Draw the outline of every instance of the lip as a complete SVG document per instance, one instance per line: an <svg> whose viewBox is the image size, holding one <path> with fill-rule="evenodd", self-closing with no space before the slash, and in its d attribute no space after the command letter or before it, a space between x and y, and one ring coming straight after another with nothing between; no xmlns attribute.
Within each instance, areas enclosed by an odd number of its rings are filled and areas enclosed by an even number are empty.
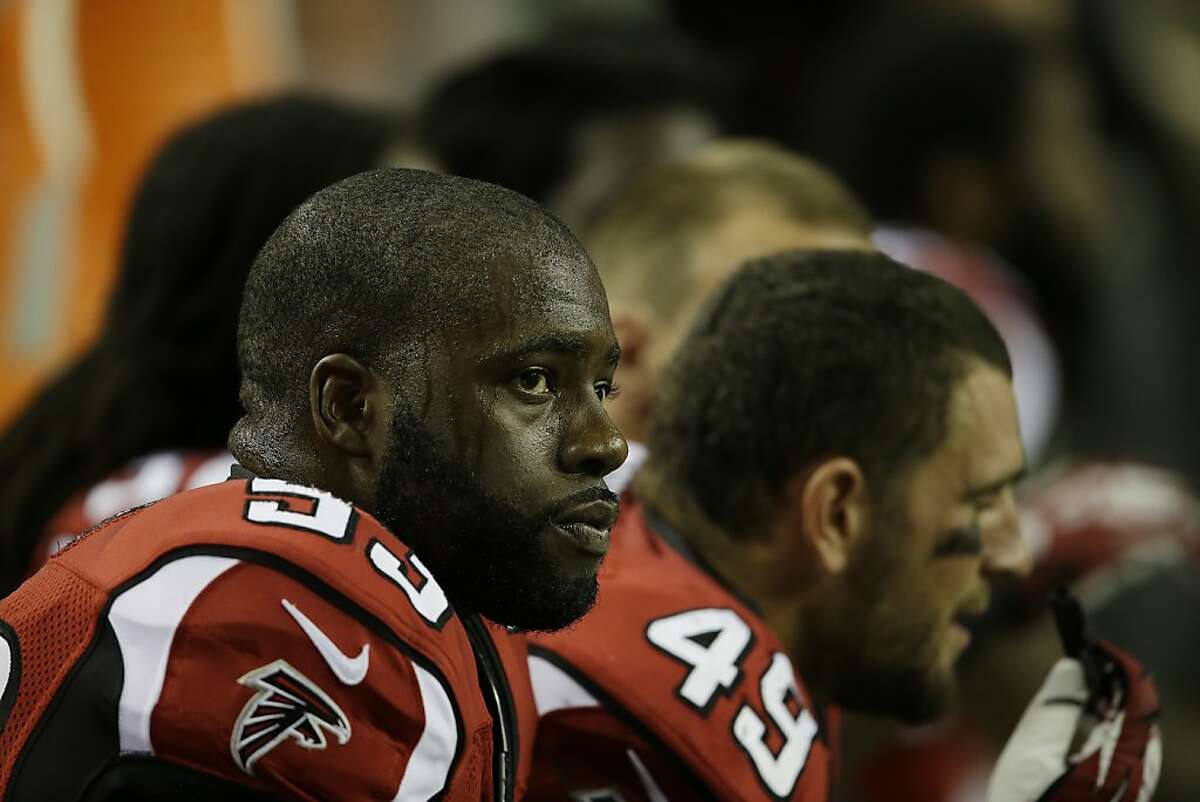
<svg viewBox="0 0 1200 802"><path fill-rule="evenodd" d="M957 641L956 647L956 651L964 650L970 643L972 638L971 633L967 626L960 622L956 622L951 625L950 632L953 639Z"/></svg>
<svg viewBox="0 0 1200 802"><path fill-rule="evenodd" d="M616 521L618 510L617 504L609 501L598 500L585 503L567 510L553 522L554 526L583 551L598 557L604 556L609 548L612 528Z"/></svg>
<svg viewBox="0 0 1200 802"><path fill-rule="evenodd" d="M980 618L986 610L988 605L986 601L980 601L967 606L954 616L950 623L949 634L956 644L956 651L961 652L969 646L973 638L973 631L977 625Z"/></svg>

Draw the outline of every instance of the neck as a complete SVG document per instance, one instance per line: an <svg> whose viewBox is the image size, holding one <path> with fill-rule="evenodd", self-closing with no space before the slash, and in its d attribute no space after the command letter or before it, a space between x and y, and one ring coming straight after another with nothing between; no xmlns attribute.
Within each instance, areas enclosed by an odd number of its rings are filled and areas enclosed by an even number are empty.
<svg viewBox="0 0 1200 802"><path fill-rule="evenodd" d="M354 486L344 481L336 481L339 472L327 470L326 466L336 457L318 450L314 451L305 443L282 438L278 439L265 436L252 437L236 429L229 444L235 459L246 469L257 476L284 480L321 489L360 506L370 511L369 498L363 498Z"/></svg>
<svg viewBox="0 0 1200 802"><path fill-rule="evenodd" d="M802 626L809 590L816 582L793 557L790 541L783 532L767 531L760 537L735 537L713 522L688 495L676 486L653 465L647 465L638 474L634 484L639 498L676 531L722 582L756 606L767 625L777 636L798 669L803 662Z"/></svg>

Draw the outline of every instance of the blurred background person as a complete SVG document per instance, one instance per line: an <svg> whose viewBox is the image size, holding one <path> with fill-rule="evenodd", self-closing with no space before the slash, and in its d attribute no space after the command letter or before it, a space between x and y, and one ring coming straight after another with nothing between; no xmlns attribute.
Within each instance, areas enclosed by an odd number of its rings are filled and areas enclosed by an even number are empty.
<svg viewBox="0 0 1200 802"><path fill-rule="evenodd" d="M620 186L659 163L682 155L731 127L733 76L716 56L666 28L594 25L558 32L549 40L508 50L458 70L433 87L423 106L421 131L423 143L450 172L511 187L543 203L574 229L586 224Z"/></svg>
<svg viewBox="0 0 1200 802"><path fill-rule="evenodd" d="M709 143L685 157L643 173L612 199L581 235L606 284L615 330L624 350L616 378L623 391L610 401L610 413L634 447L619 476L629 476L639 463L639 443L645 439L661 375L703 301L745 261L784 250L800 248L870 248L870 221L866 212L833 175L815 163L768 141L724 139Z"/></svg>
<svg viewBox="0 0 1200 802"><path fill-rule="evenodd" d="M1200 422L1189 412L1200 389L1200 367L1189 355L1200 321L1190 310L1200 281L1192 255L1200 245L1200 131L1196 83L1184 80L1200 58L1200 28L1190 3L1172 0L1130 4L1107 0L939 0L931 2L860 0L831 7L770 0L733 5L669 2L672 16L683 29L720 52L738 70L741 130L788 144L827 164L851 185L878 220L926 227L994 249L1021 273L1041 298L1046 322L1069 366L1058 440L1096 456L1130 456L1183 471L1194 482L1200 479Z"/></svg>
<svg viewBox="0 0 1200 802"><path fill-rule="evenodd" d="M312 87L389 108L424 101L422 135L452 170L507 184L549 204L574 225L587 221L630 176L720 133L765 137L809 153L849 181L878 220L923 226L992 248L1016 267L1041 296L1046 324L1067 356L1061 436L1076 452L1130 456L1200 477L1200 424L1190 412L1200 377L1187 352L1197 332L1189 301L1195 294L1196 217L1200 215L1200 127L1195 121L1194 84L1181 80L1200 51L1200 31L1181 0L1146 3L1005 0L857 1L831 6L755 0L732 7L667 0L448 2L430 5L413 0L240 4L195 0L164 4L132 0L112 9L92 0L8 3L0 15L9 105L0 109L12 156L0 170L15 189L0 219L15 247L0 256L0 300L11 313L0 335L0 367L12 379L0 388L0 423L10 416L36 376L89 341L103 308L129 185L167 124L240 96L283 86ZM79 199L87 223L75 232L68 208Z"/></svg>
<svg viewBox="0 0 1200 802"><path fill-rule="evenodd" d="M994 250L1015 266L1055 313L1048 324L1068 352L1067 362L1081 372L1068 378L1067 387L1085 392L1086 362L1077 357L1096 335L1094 315L1105 263L1098 263L1097 239L1111 223L1113 187L1099 166L1102 147L1090 130L1082 87L1037 58L1032 46L1013 33L969 17L898 12L884 24L863 30L831 61L828 85L813 92L806 131L814 153L832 165L881 221L921 226L960 242L972 243ZM1083 418L1070 415L1075 441L1086 441L1089 435ZM1065 399L1069 410L1083 402L1074 391Z"/></svg>
<svg viewBox="0 0 1200 802"><path fill-rule="evenodd" d="M126 229L120 271L97 342L46 385L1 435L0 439L0 592L9 592L30 568L39 565L59 537L75 534L122 510L160 498L182 488L225 479L230 460L222 455L230 427L240 414L235 335L242 286L254 255L286 214L316 190L378 164L403 143L399 120L329 100L295 96L235 107L191 125L174 135L152 161L134 200ZM138 458L146 459L67 505L68 500Z"/></svg>

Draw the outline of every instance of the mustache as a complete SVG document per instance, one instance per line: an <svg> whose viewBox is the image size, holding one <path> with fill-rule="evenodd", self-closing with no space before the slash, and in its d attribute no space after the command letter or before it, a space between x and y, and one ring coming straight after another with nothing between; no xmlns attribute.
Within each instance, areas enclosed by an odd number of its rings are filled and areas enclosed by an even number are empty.
<svg viewBox="0 0 1200 802"><path fill-rule="evenodd" d="M545 513L545 517L549 520L554 521L564 513L580 505L597 501L605 501L619 505L619 497L606 487L601 486L587 489L561 499L550 506Z"/></svg>

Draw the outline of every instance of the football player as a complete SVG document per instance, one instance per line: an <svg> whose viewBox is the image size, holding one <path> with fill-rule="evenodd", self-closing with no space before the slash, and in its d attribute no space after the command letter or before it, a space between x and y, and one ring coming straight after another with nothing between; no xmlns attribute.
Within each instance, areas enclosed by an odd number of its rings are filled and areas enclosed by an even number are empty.
<svg viewBox="0 0 1200 802"><path fill-rule="evenodd" d="M990 322L960 290L873 252L844 250L791 252L749 264L711 298L675 356L657 404L647 458L625 499L594 613L569 631L535 638L530 662L541 720L532 798L626 799L823 800L831 798L837 731L836 706L916 722L941 714L954 696L953 666L970 639L967 622L987 609L991 577L1028 567L1011 488L1025 470L1007 350ZM1149 798L1157 773L1154 688L1126 655L1105 648L1104 661L1122 688L1114 694L1093 693L1081 661L1063 660L1053 671L1017 730L992 781L992 800ZM1085 702L1111 715L1077 763L1066 757Z"/></svg>
<svg viewBox="0 0 1200 802"><path fill-rule="evenodd" d="M1021 584L998 594L985 623L972 631L972 654L959 676L963 692L954 714L932 728L900 733L872 746L853 775L852 799L931 802L979 796L1024 703L1042 681L1045 669L1062 650L1048 603L1057 588L1070 584L1097 630L1132 648L1152 675L1170 714L1162 722L1163 768L1155 799L1189 799L1200 781L1195 764L1187 760L1189 739L1197 724L1186 670L1194 623L1186 611L1195 610L1200 532L1200 504L1180 476L1136 462L1101 462L1063 453L1060 441L1055 461L1038 469L1022 483L1018 499L1023 534L1034 558L1033 571ZM1057 354L1038 318L1036 299L994 255L924 230L877 229L873 238L891 257L938 276L965 290L994 322L1010 348L1022 433L1030 456L1056 423Z"/></svg>
<svg viewBox="0 0 1200 802"><path fill-rule="evenodd" d="M627 446L603 408L619 353L597 272L567 228L527 198L492 185L412 170L380 170L355 176L317 193L284 221L257 256L246 285L238 331L243 416L229 437L238 464L231 479L119 515L80 538L0 604L0 788L8 800L257 798L256 793L303 800L513 800L531 759L532 699L527 677L503 666L526 666L521 643L502 626L550 630L573 622L590 607L617 504L601 478L624 460Z"/></svg>

